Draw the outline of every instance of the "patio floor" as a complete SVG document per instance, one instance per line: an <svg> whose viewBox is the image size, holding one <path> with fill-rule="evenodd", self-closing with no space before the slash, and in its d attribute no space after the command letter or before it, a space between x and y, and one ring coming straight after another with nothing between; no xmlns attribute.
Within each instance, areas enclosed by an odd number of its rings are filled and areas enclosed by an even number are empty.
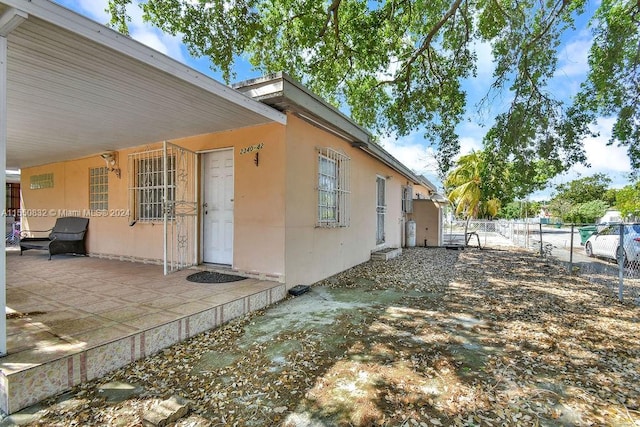
<svg viewBox="0 0 640 427"><path fill-rule="evenodd" d="M164 276L162 266L88 257L56 256L49 262L44 251L29 251L20 256L18 251L7 250L7 355L0 358L0 410L11 413L82 382L97 378L112 370L254 310L262 308L287 296L285 284L251 278L240 281L218 284L200 284L187 281L185 277L195 270L186 270Z"/></svg>

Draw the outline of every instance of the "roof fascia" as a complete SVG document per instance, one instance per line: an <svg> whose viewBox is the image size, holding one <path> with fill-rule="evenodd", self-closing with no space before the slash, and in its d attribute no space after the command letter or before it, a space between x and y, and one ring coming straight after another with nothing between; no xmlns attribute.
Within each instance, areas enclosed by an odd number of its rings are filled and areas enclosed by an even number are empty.
<svg viewBox="0 0 640 427"><path fill-rule="evenodd" d="M371 144L371 134L366 130L356 124L348 117L322 99L294 80L288 75L283 73L284 88L284 95L293 102L303 108L314 116L329 124L333 125L339 133L345 133L353 138L352 145L356 146L367 145Z"/></svg>
<svg viewBox="0 0 640 427"><path fill-rule="evenodd" d="M418 176L419 180L421 181L420 184L430 189L431 190L435 193L437 193L438 190L436 186L429 180L423 175L419 175L421 176Z"/></svg>
<svg viewBox="0 0 640 427"><path fill-rule="evenodd" d="M167 73L186 82L243 107L270 120L286 125L286 115L264 104L260 103L201 73L112 29L100 24L48 0L0 0L1 3L27 13L28 15L62 28L84 38L107 47L152 67Z"/></svg>
<svg viewBox="0 0 640 427"><path fill-rule="evenodd" d="M28 18L28 14L20 10L13 8L8 8L0 17L0 37L6 37L25 20Z"/></svg>
<svg viewBox="0 0 640 427"><path fill-rule="evenodd" d="M379 145L373 142L371 134L357 124L351 119L313 93L308 89L285 73L281 72L265 76L237 83L231 86L256 99L267 103L271 101L277 104L277 98L284 98L292 112L307 121L348 141L353 146L359 148L404 176L414 184L426 185L435 192L436 188L429 182L418 176Z"/></svg>
<svg viewBox="0 0 640 427"><path fill-rule="evenodd" d="M404 176L414 184L422 184L420 178L407 167L380 146L377 144L373 143L365 147L359 147L362 149L373 157L377 159L393 169L397 172Z"/></svg>
<svg viewBox="0 0 640 427"><path fill-rule="evenodd" d="M311 123L333 133L349 142L354 146L368 145L371 139L370 133L356 124L348 117L313 93L285 73L277 73L245 81L232 85L236 89L255 99L272 105L279 104L280 97L286 104L284 108Z"/></svg>

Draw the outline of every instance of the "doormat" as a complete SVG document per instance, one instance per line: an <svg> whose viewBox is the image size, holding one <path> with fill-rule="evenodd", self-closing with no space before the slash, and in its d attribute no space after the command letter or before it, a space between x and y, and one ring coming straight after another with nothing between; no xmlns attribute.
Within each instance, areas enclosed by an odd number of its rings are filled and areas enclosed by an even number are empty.
<svg viewBox="0 0 640 427"><path fill-rule="evenodd" d="M32 312L25 312L27 313L16 312L6 313L6 319L19 319L33 316L47 314L46 312L40 311L34 311Z"/></svg>
<svg viewBox="0 0 640 427"><path fill-rule="evenodd" d="M243 280L247 277L231 275L208 271L202 271L200 272L189 275L186 279L191 282L200 283L212 284L217 283L225 283Z"/></svg>

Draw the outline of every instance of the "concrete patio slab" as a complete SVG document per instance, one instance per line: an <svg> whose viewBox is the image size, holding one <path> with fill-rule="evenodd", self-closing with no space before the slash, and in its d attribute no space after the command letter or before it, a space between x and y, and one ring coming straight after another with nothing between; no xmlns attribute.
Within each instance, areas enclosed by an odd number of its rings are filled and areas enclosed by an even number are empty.
<svg viewBox="0 0 640 427"><path fill-rule="evenodd" d="M235 318L283 299L286 295L285 284L252 278L230 283L202 284L189 282L185 278L194 271L187 270L164 276L162 266L88 257L56 256L50 261L45 253L33 251L23 253L7 250L7 334L8 354L0 359L0 411L11 413L139 359ZM220 272L234 273L218 266Z"/></svg>

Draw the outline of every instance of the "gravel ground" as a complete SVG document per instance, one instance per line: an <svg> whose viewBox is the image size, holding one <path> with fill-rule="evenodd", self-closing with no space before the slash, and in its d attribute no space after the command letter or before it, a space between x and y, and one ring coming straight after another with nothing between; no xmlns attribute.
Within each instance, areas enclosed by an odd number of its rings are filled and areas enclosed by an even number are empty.
<svg viewBox="0 0 640 427"><path fill-rule="evenodd" d="M414 248L391 261L370 261L316 284L311 293L324 298L327 306L337 303L331 313L309 310L305 327L282 327L274 320L304 303L304 296L290 299L201 335L28 410L1 424L69 426L102 425L139 426L147 410L174 394L189 400L191 411L174 426L269 425L299 426L442 425L640 425L640 355L639 308L632 304L619 303L606 288L565 274L561 267L520 250L453 250Z"/></svg>

